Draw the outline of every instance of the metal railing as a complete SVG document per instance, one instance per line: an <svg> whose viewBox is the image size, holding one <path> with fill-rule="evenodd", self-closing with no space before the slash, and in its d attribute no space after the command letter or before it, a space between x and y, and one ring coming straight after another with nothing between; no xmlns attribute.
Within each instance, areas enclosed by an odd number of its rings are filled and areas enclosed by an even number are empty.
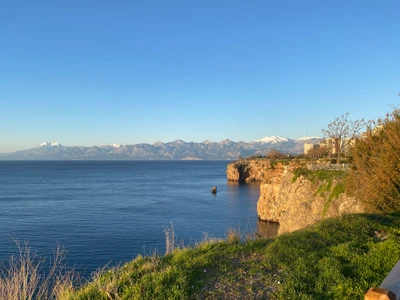
<svg viewBox="0 0 400 300"><path fill-rule="evenodd" d="M330 170L345 171L350 169L350 165L348 164L307 164L307 169L310 170Z"/></svg>

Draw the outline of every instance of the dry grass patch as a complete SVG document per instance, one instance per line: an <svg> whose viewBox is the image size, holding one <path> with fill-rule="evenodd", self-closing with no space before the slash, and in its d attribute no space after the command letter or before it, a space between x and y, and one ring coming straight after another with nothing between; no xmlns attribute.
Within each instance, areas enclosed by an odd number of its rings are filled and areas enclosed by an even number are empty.
<svg viewBox="0 0 400 300"><path fill-rule="evenodd" d="M33 253L27 243L21 245L19 241L15 241L19 251L19 256L11 256L8 261L1 265L0 278L0 299L4 300L37 299L56 299L72 291L74 286L79 281L73 269L69 269L64 262L66 251L59 247L54 251L53 258L48 260L48 266L46 263L46 258L41 258L34 251Z"/></svg>
<svg viewBox="0 0 400 300"><path fill-rule="evenodd" d="M263 264L263 255L260 253L253 253L252 255L239 258L230 261L231 265L229 269L224 272L223 270L219 270L214 277L203 290L204 299L230 299L234 300L247 299L271 299L273 294L279 286L277 277L277 272L270 269Z"/></svg>

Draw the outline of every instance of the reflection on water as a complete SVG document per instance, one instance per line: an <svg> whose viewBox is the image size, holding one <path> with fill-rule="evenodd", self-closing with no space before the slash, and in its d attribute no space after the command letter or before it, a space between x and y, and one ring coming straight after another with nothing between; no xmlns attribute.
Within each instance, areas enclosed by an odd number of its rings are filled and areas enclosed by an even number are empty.
<svg viewBox="0 0 400 300"><path fill-rule="evenodd" d="M279 227L279 223L273 222L264 221L259 219L258 222L258 234L263 238L274 238L277 236Z"/></svg>
<svg viewBox="0 0 400 300"><path fill-rule="evenodd" d="M254 182L242 183L234 181L227 181L226 183L228 188L231 188L244 187L248 188L257 192L259 192L260 186L261 185L257 182Z"/></svg>
<svg viewBox="0 0 400 300"><path fill-rule="evenodd" d="M255 201L255 205L257 202L259 197L260 191L260 187L259 183L240 183L231 181L227 181L226 186L228 194L230 194L230 198L235 198L246 199L251 202Z"/></svg>
<svg viewBox="0 0 400 300"><path fill-rule="evenodd" d="M256 205L260 192L260 184L256 182L242 183L237 182L233 181L227 181L227 193L231 194L230 199L233 200L244 199L253 200ZM279 227L279 223L273 222L263 221L258 218L257 225L257 233L260 237L265 238L273 238L277 236ZM253 207L255 215L256 215L256 207Z"/></svg>

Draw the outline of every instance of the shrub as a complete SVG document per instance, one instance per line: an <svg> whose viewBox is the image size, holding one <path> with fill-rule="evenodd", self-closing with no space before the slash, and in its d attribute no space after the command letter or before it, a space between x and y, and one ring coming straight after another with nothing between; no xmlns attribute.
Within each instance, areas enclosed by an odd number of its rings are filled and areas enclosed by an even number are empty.
<svg viewBox="0 0 400 300"><path fill-rule="evenodd" d="M270 162L270 166L272 169L276 169L275 168L277 164L276 160L271 160Z"/></svg>
<svg viewBox="0 0 400 300"><path fill-rule="evenodd" d="M400 207L400 110L396 109L392 113L387 115L384 119L378 120L377 125L373 130L369 129L365 136L357 140L352 151L353 161L353 165L350 173L347 190L355 197L363 202L367 209L387 212L398 211Z"/></svg>
<svg viewBox="0 0 400 300"><path fill-rule="evenodd" d="M284 154L277 150L273 149L269 150L266 154L265 157L269 159L278 159L287 157L288 156Z"/></svg>

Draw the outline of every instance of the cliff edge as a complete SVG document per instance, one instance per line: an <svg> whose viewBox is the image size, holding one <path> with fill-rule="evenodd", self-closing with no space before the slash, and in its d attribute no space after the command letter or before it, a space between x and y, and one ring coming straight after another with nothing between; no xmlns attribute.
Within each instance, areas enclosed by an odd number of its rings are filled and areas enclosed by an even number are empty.
<svg viewBox="0 0 400 300"><path fill-rule="evenodd" d="M326 170L310 171L304 168L305 162L300 160L280 161L261 159L243 159L228 165L226 173L229 181L246 182L260 182L260 195L257 204L257 212L260 219L265 221L276 222L280 223L278 234L290 232L307 227L326 218L336 217L352 213L362 213L366 211L360 202L346 194L344 182L346 171L330 171Z"/></svg>
<svg viewBox="0 0 400 300"><path fill-rule="evenodd" d="M229 164L228 164L226 172L228 181L234 181L243 183L248 182L266 182L271 180L282 175L287 165L292 164L287 161L276 161L264 159L243 159Z"/></svg>

